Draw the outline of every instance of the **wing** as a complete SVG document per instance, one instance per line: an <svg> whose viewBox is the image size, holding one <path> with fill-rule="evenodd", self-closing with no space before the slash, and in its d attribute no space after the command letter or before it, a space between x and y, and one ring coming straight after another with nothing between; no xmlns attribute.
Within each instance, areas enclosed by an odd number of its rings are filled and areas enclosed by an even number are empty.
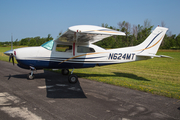
<svg viewBox="0 0 180 120"><path fill-rule="evenodd" d="M125 35L125 33L102 27L89 25L79 25L75 26L69 27L69 29L63 34L62 35L55 39L55 41L60 42L70 43L74 42L79 43L94 43L103 39L107 37L109 37L113 35Z"/></svg>

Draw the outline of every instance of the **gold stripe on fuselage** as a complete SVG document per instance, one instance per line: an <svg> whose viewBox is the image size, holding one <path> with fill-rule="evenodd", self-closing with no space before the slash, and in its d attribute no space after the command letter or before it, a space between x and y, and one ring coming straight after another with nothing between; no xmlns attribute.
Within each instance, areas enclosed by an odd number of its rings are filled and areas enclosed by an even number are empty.
<svg viewBox="0 0 180 120"><path fill-rule="evenodd" d="M106 53L108 52L99 52L95 53L88 53L76 56L75 56L71 58L69 58L59 63L60 64L61 64L72 59L77 58L83 56L91 55L95 54Z"/></svg>

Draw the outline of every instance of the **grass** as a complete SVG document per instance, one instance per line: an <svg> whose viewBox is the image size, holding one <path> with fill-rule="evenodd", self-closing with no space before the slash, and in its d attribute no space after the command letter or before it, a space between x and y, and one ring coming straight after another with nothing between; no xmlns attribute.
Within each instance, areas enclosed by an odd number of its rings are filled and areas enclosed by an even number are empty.
<svg viewBox="0 0 180 120"><path fill-rule="evenodd" d="M175 59L165 58L154 58L149 60L134 62L122 64L117 64L99 67L92 68L76 69L74 70L74 74L78 74L78 77L84 78L113 85L126 87L129 88L146 92L150 93L164 96L172 98L180 99L180 50L159 50L158 54L170 56L174 58ZM3 60L8 61L8 56L2 55L2 53L8 50L10 50L10 48L6 47L4 48L0 47L0 60ZM61 70L56 71L61 73Z"/></svg>
<svg viewBox="0 0 180 120"><path fill-rule="evenodd" d="M158 54L167 55L172 57L175 59L165 58L156 58L148 60L122 64L118 64L100 67L81 69L76 69L73 74L77 74L80 77L88 79L106 83L118 86L121 86L129 88L146 92L150 93L164 96L172 98L180 99L180 51L159 51Z"/></svg>

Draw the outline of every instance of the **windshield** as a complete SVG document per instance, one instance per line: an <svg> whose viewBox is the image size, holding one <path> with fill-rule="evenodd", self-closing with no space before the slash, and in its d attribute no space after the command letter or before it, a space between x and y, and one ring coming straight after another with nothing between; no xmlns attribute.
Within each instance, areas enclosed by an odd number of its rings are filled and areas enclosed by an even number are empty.
<svg viewBox="0 0 180 120"><path fill-rule="evenodd" d="M41 45L43 47L49 50L52 50L54 42L55 41L51 40Z"/></svg>

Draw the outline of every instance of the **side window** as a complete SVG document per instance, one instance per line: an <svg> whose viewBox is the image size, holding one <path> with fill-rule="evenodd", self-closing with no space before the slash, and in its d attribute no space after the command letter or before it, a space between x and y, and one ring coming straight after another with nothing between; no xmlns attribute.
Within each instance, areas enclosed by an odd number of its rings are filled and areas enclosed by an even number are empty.
<svg viewBox="0 0 180 120"><path fill-rule="evenodd" d="M78 46L77 48L77 52L80 53L91 53L96 51L93 49L93 48L81 46Z"/></svg>
<svg viewBox="0 0 180 120"><path fill-rule="evenodd" d="M65 45L57 44L56 49L57 52L72 52L72 46L70 45Z"/></svg>

